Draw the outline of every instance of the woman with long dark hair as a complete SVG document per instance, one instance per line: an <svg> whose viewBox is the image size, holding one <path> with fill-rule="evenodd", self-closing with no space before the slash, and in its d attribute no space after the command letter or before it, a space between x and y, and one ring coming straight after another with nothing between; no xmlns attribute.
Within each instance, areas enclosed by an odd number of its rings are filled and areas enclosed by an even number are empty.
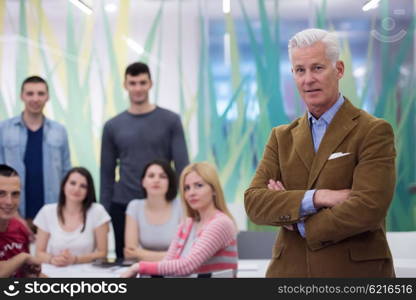
<svg viewBox="0 0 416 300"><path fill-rule="evenodd" d="M161 160L153 160L145 166L141 179L141 184L145 193L145 198L130 201L126 211L125 240L124 256L128 258L151 261L160 261L166 254L166 252L175 234L181 219L182 213L182 209L180 203L176 198L177 190L177 182L175 174L168 162Z"/></svg>
<svg viewBox="0 0 416 300"><path fill-rule="evenodd" d="M68 172L62 181L58 203L45 205L39 212L35 218L33 223L37 226L36 249L36 255L44 262L59 266L64 266L72 264L90 262L98 258L104 258L107 254L107 238L108 234L110 217L101 204L96 203L96 199L94 185L92 177L89 171L82 167L75 167Z"/></svg>

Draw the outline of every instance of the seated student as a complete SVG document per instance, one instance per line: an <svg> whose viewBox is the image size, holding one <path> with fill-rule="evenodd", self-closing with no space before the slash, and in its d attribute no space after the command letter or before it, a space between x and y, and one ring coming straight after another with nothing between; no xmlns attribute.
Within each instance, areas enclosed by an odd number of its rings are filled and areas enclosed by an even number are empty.
<svg viewBox="0 0 416 300"><path fill-rule="evenodd" d="M223 193L216 170L213 166L205 162L190 164L182 171L180 182L180 192L186 211L187 219L180 226L175 238L171 244L165 258L159 262L141 261L131 266L121 277L131 277L138 274L185 276L194 273L209 273L232 269L236 275L238 258L236 240L237 229L234 221L226 205Z"/></svg>
<svg viewBox="0 0 416 300"><path fill-rule="evenodd" d="M110 217L102 205L96 202L95 192L93 180L91 175L87 169L80 167L75 167L68 171L61 184L59 199L58 203L44 205L36 216L33 223L37 226L36 247L36 255L44 262L59 266L66 266L72 264L90 262L98 258L103 258L107 256L107 238L108 234Z"/></svg>
<svg viewBox="0 0 416 300"><path fill-rule="evenodd" d="M182 209L179 201L175 199L177 192L177 183L174 172L171 167L167 162L160 160L154 160L146 165L141 178L141 182L146 198L142 200L131 200L126 211L125 240L124 256L126 258L150 261L159 261L165 256L168 248L174 237L182 215Z"/></svg>
<svg viewBox="0 0 416 300"><path fill-rule="evenodd" d="M37 277L40 272L40 262L29 255L29 231L16 217L20 199L20 180L17 172L12 168L6 165L0 165L0 278L5 277Z"/></svg>

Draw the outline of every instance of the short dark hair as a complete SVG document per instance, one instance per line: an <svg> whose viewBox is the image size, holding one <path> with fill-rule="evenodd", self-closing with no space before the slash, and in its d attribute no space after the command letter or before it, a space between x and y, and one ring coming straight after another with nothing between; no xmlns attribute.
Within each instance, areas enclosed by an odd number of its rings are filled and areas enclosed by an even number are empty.
<svg viewBox="0 0 416 300"><path fill-rule="evenodd" d="M49 91L48 85L46 81L42 77L38 76L31 76L27 78L23 81L23 82L21 86L21 93L22 93L24 89L24 85L28 83L41 83L45 84L47 91Z"/></svg>
<svg viewBox="0 0 416 300"><path fill-rule="evenodd" d="M142 183L147 171L149 167L153 165L157 165L161 167L166 174L168 179L168 189L165 196L166 200L169 202L174 200L177 194L177 180L176 175L171 166L168 162L164 160L157 159L150 162L145 166L141 177L141 181L140 184L142 188L144 195L144 197L147 197L147 192L145 188L143 187Z"/></svg>
<svg viewBox="0 0 416 300"><path fill-rule="evenodd" d="M148 74L149 79L151 79L151 74L148 65L142 62L136 62L131 64L126 68L125 73L125 77L126 79L127 75L136 76L140 74Z"/></svg>
<svg viewBox="0 0 416 300"><path fill-rule="evenodd" d="M9 166L4 164L0 164L0 176L9 177L15 177L15 176L19 177L19 175L17 171L13 168Z"/></svg>
<svg viewBox="0 0 416 300"><path fill-rule="evenodd" d="M66 184L71 174L75 173L79 173L81 175L86 178L87 184L87 193L85 198L82 203L83 222L83 226L80 232L83 232L85 228L87 212L94 202L97 202L96 199L94 184L93 179L90 173L86 168L82 167L74 167L70 169L63 179L61 183L60 191L59 195L58 208L57 206L59 220L64 224L65 224L63 213L63 209L66 202L66 198L64 190Z"/></svg>

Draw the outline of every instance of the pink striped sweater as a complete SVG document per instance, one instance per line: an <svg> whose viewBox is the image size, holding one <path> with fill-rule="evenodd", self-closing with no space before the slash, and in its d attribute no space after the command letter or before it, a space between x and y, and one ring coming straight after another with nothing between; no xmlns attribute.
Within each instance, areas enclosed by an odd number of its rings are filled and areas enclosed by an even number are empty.
<svg viewBox="0 0 416 300"><path fill-rule="evenodd" d="M218 211L210 221L197 233L197 237L186 257L180 257L187 239L189 237L192 227L196 225L192 218L188 218L180 224L178 231L168 250L166 257L161 262L151 262L143 261L139 263L138 273L142 274L182 276L197 273L207 273L229 269L233 269L236 275L238 259L236 239L236 229L234 223L228 216L223 213Z"/></svg>

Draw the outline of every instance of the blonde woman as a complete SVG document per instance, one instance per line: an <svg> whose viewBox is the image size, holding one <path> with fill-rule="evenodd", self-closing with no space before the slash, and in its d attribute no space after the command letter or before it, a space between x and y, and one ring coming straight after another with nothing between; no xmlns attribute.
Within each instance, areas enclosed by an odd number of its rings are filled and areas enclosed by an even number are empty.
<svg viewBox="0 0 416 300"><path fill-rule="evenodd" d="M227 207L217 173L213 166L205 162L189 164L182 172L180 180L180 191L187 218L182 222L165 258L159 262L142 261L133 265L121 277L131 277L139 274L184 276L196 273L209 273L232 269L236 275L238 258L236 240L237 229L234 221Z"/></svg>

